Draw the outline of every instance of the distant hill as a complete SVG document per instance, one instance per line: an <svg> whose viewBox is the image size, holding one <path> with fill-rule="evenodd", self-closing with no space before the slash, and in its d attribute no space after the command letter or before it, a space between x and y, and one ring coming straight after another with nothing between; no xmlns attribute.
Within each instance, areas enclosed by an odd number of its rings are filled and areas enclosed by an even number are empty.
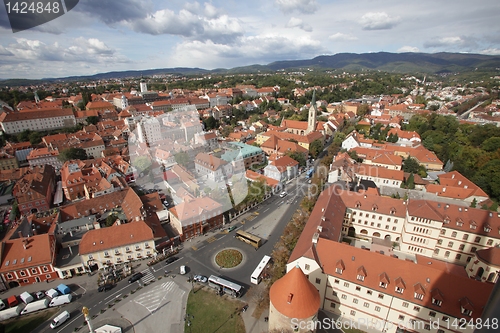
<svg viewBox="0 0 500 333"><path fill-rule="evenodd" d="M354 70L369 69L393 72L421 72L434 73L447 72L468 71L476 69L494 70L500 67L500 56L492 56L476 54L448 53L437 53L433 54L423 53L397 53L380 52L376 53L366 53L362 54L346 53L341 53L333 55L319 56L309 60L279 61L268 64L267 67L274 70L298 68L305 68L309 67L327 69L342 69L342 68Z"/></svg>
<svg viewBox="0 0 500 333"><path fill-rule="evenodd" d="M212 70L197 68L170 68L122 71L118 71L85 76L76 76L57 78L48 78L40 80L14 79L0 81L4 85L9 85L13 86L31 84L37 84L43 81L76 81L134 77L173 74L189 75L212 74L232 74L266 72L274 72L278 70L307 69L344 69L348 71L359 71L364 69L379 70L388 72L409 73L419 72L424 73L438 73L471 71L476 69L485 70L497 70L500 66L500 56L494 56L475 54L453 53L397 53L379 52L358 54L352 53L343 53L319 56L312 59L279 61L273 62L267 65L251 65L228 69L220 68Z"/></svg>

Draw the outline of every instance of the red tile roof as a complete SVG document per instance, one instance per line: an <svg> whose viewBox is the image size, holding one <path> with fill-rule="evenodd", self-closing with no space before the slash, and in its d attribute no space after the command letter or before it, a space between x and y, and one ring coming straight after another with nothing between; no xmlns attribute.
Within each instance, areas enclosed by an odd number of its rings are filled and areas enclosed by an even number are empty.
<svg viewBox="0 0 500 333"><path fill-rule="evenodd" d="M53 263L53 257L55 250L55 239L47 234L37 235L27 238L28 241L24 249L24 238L19 238L6 241L3 244L0 272L4 272L16 270L29 267L35 267L41 265L49 265ZM53 243L51 248L51 237Z"/></svg>
<svg viewBox="0 0 500 333"><path fill-rule="evenodd" d="M294 267L284 276L273 284L270 289L269 294L270 300L273 306L283 315L289 318L305 319L314 315L318 312L320 305L320 297L319 292L316 288L307 278L299 267Z"/></svg>
<svg viewBox="0 0 500 333"><path fill-rule="evenodd" d="M334 277L338 277L379 292L385 294L430 308L459 318L464 316L461 314L460 303L463 299L468 299L473 311L472 318L479 318L493 288L492 284L483 283L467 277L449 273L431 264L418 264L369 251L319 237L316 248L319 260L325 273ZM432 295L438 292L444 299L440 307L432 303ZM357 279L357 271L362 265L368 274L362 282ZM380 286L380 275L386 273L389 282L386 288ZM341 274L336 272L336 263L340 260L344 261L345 267ZM403 282L406 288L401 294L395 291L396 279L401 286ZM423 299L419 300L414 297L415 292L423 294Z"/></svg>
<svg viewBox="0 0 500 333"><path fill-rule="evenodd" d="M79 253L80 255L93 253L105 250L142 242L153 241L154 239L153 233L150 227L143 221L139 221L98 229L90 230L83 235L79 247ZM152 243L150 247L154 247Z"/></svg>

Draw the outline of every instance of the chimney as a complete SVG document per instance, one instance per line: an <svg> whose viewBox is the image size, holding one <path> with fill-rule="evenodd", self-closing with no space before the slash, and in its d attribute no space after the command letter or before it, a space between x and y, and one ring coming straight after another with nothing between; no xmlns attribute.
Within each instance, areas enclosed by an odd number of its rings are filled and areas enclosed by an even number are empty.
<svg viewBox="0 0 500 333"><path fill-rule="evenodd" d="M446 187L443 187L442 192L445 193L446 191Z"/></svg>
<svg viewBox="0 0 500 333"><path fill-rule="evenodd" d="M287 301L288 305L289 303L290 305L293 298L293 294L291 292L288 296Z"/></svg>

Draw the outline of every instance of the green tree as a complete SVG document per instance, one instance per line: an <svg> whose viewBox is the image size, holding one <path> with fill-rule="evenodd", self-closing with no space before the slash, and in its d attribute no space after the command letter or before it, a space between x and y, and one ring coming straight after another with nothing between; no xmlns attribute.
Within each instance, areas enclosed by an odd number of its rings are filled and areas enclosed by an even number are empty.
<svg viewBox="0 0 500 333"><path fill-rule="evenodd" d="M83 160L87 159L87 155L84 149L71 147L63 150L59 152L59 156L58 158L64 162L70 160Z"/></svg>
<svg viewBox="0 0 500 333"><path fill-rule="evenodd" d="M420 165L419 164L417 160L411 157L409 157L403 161L403 166L402 168L404 172L413 173L418 173Z"/></svg>
<svg viewBox="0 0 500 333"><path fill-rule="evenodd" d="M298 162L300 167L305 167L306 165L306 159L304 153L299 152L295 151L287 151L285 154L285 155L290 157L296 161Z"/></svg>
<svg viewBox="0 0 500 333"><path fill-rule="evenodd" d="M310 155L314 158L316 158L322 150L323 149L323 145L321 141L318 139L316 140L315 140L310 144L309 149Z"/></svg>
<svg viewBox="0 0 500 333"><path fill-rule="evenodd" d="M489 152L493 152L498 150L499 148L500 150L500 137L492 137L487 139L481 144L481 148L486 151Z"/></svg>
<svg viewBox="0 0 500 333"><path fill-rule="evenodd" d="M99 121L99 117L97 116L90 116L86 118L86 123L89 124L96 125Z"/></svg>
<svg viewBox="0 0 500 333"><path fill-rule="evenodd" d="M496 159L490 161L483 166L474 176L471 180L480 187L494 200L498 202L500 199L500 159Z"/></svg>
<svg viewBox="0 0 500 333"><path fill-rule="evenodd" d="M105 225L108 227L110 227L114 224L117 219L117 218L114 214L110 214L106 219Z"/></svg>
<svg viewBox="0 0 500 333"><path fill-rule="evenodd" d="M203 125L204 123L205 130L209 130L214 129L217 127L217 120L212 116L209 117L203 120Z"/></svg>
<svg viewBox="0 0 500 333"><path fill-rule="evenodd" d="M174 156L177 163L185 167L186 166L190 163L189 156L186 152L180 152L174 155Z"/></svg>
<svg viewBox="0 0 500 333"><path fill-rule="evenodd" d="M415 189L414 176L414 175L415 174L411 173L406 182L406 187L409 189Z"/></svg>
<svg viewBox="0 0 500 333"><path fill-rule="evenodd" d="M477 204L477 200L475 197L471 203L470 207L472 208L476 208Z"/></svg>
<svg viewBox="0 0 500 333"><path fill-rule="evenodd" d="M364 103L362 103L362 104L358 106L357 111L357 115L362 117L370 112L370 106L368 104Z"/></svg>

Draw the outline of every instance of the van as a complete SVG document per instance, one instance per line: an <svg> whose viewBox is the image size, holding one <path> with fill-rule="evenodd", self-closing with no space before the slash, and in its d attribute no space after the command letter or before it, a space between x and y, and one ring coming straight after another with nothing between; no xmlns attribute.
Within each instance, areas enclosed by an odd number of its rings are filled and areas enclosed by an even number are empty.
<svg viewBox="0 0 500 333"><path fill-rule="evenodd" d="M59 326L64 323L64 322L70 318L70 314L68 311L64 311L56 317L55 317L50 325L51 328L53 329Z"/></svg>
<svg viewBox="0 0 500 333"><path fill-rule="evenodd" d="M34 300L33 296L29 293L28 292L24 292L22 293L21 293L19 297L20 297L22 301L26 304L28 304Z"/></svg>
<svg viewBox="0 0 500 333"><path fill-rule="evenodd" d="M60 293L63 295L69 294L71 291L69 287L67 285L63 284L59 284L56 288L59 292Z"/></svg>
<svg viewBox="0 0 500 333"><path fill-rule="evenodd" d="M49 301L48 299L44 299L44 300L35 301L27 305L26 306L21 312L21 315L38 311L44 309L46 309L48 306Z"/></svg>
<svg viewBox="0 0 500 333"><path fill-rule="evenodd" d="M54 289L50 289L45 292L45 293L48 297L53 298L59 296L59 293Z"/></svg>
<svg viewBox="0 0 500 333"><path fill-rule="evenodd" d="M23 305L18 305L14 307L13 307L0 311L0 321L6 320L11 318L19 316L21 312L24 307Z"/></svg>
<svg viewBox="0 0 500 333"><path fill-rule="evenodd" d="M0 300L0 310L2 310L6 308L6 305L3 300Z"/></svg>
<svg viewBox="0 0 500 333"><path fill-rule="evenodd" d="M186 266L182 265L181 267L180 265L180 273L181 275L185 275L186 273Z"/></svg>
<svg viewBox="0 0 500 333"><path fill-rule="evenodd" d="M49 307L52 307L61 305L65 304L70 303L72 299L72 295L71 294L67 294L67 295L58 296L52 299L49 304Z"/></svg>

